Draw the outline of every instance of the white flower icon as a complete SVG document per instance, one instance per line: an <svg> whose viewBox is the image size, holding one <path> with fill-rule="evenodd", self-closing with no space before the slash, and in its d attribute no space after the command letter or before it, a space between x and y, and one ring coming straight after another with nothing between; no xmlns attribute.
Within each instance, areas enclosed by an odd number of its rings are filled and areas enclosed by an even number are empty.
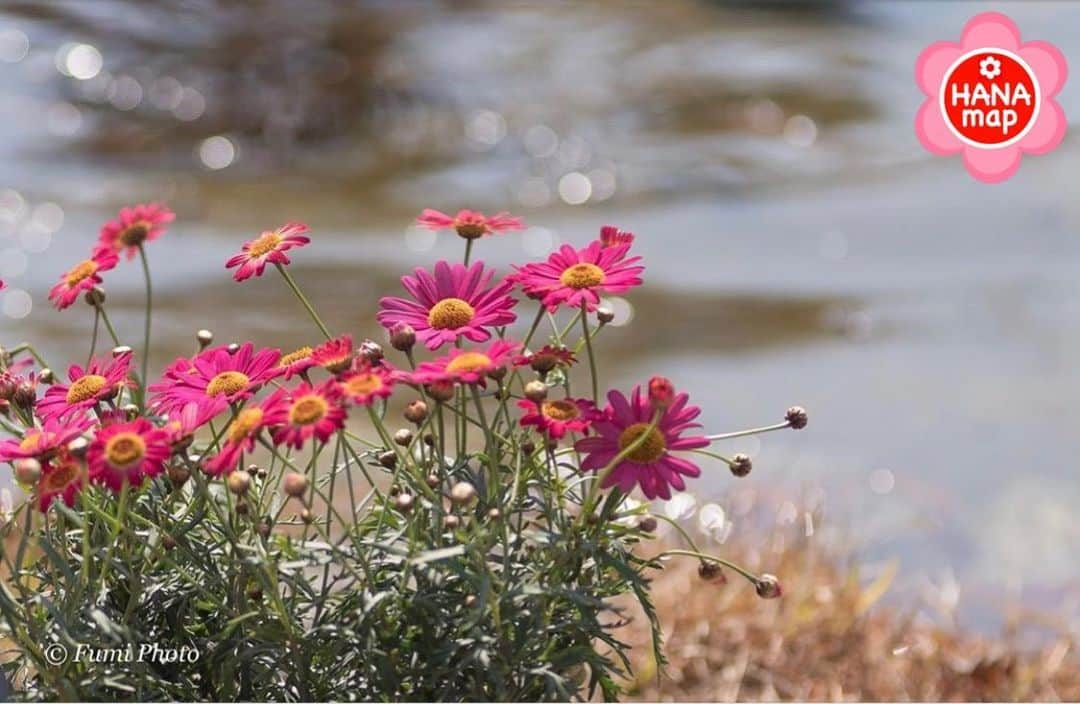
<svg viewBox="0 0 1080 704"><path fill-rule="evenodd" d="M989 80L992 80L1002 74L1001 66L1001 62L993 56L987 56L980 61L980 74Z"/></svg>

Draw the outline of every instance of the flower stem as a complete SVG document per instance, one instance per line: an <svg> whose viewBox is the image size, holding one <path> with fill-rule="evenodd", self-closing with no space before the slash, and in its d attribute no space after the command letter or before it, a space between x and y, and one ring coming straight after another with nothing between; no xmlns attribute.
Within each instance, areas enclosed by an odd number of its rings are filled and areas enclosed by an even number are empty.
<svg viewBox="0 0 1080 704"><path fill-rule="evenodd" d="M587 305L583 300L582 305L581 316L584 339L585 339L589 361L592 385L592 394L594 403L598 402L599 397L598 388L598 378L597 369L589 326L587 312Z"/></svg>
<svg viewBox="0 0 1080 704"><path fill-rule="evenodd" d="M466 242L464 257L464 264L467 268L469 266L474 239L468 238Z"/></svg>
<svg viewBox="0 0 1080 704"><path fill-rule="evenodd" d="M90 346L86 366L89 367L96 349L101 317L100 311L95 306L95 315Z"/></svg>
<svg viewBox="0 0 1080 704"><path fill-rule="evenodd" d="M705 437L711 441L715 441L734 438L751 435L788 428L791 424L787 421L773 425L722 434L710 435Z"/></svg>
<svg viewBox="0 0 1080 704"><path fill-rule="evenodd" d="M690 550L674 549L670 549L662 552L651 559L654 560L667 556L674 555L680 555L694 557L704 562L715 562L731 569L742 576L755 585L760 581L756 575L742 567L728 560L714 556Z"/></svg>
<svg viewBox="0 0 1080 704"><path fill-rule="evenodd" d="M641 446L656 428L663 414L663 410L656 410L649 425L636 439L624 448L604 467L597 472L596 478L589 491L582 505L582 511L578 518L579 525L591 511L595 495L601 485L614 468Z"/></svg>
<svg viewBox="0 0 1080 704"><path fill-rule="evenodd" d="M143 351L141 373L143 384L140 388L140 406L145 399L145 385L148 379L148 371L150 352L150 343L152 312L152 290L151 277L147 258L144 247L141 243L138 248L145 284L145 292L146 296L143 343Z"/></svg>
<svg viewBox="0 0 1080 704"><path fill-rule="evenodd" d="M280 263L274 263L276 267L293 293L301 303L317 326L328 340L333 337L308 300L301 291L291 276Z"/></svg>

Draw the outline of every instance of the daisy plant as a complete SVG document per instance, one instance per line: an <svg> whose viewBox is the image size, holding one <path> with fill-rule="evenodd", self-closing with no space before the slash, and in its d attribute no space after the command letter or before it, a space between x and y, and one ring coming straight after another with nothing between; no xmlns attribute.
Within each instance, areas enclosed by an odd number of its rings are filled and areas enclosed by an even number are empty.
<svg viewBox="0 0 1080 704"><path fill-rule="evenodd" d="M312 320L310 344L282 351L269 340L215 344L211 330L197 331L195 353L150 366L150 249L175 217L164 205L126 207L104 227L88 258L67 270L49 296L63 310L84 299L90 312L88 349L60 379L29 342L0 350L0 461L9 464L26 497L14 511L2 549L1 624L10 651L1 664L15 698L97 700L549 700L618 698L632 661L619 632L633 600L652 626L656 669L663 671L662 633L650 597L650 577L670 559L694 559L713 585L721 569L740 575L764 598L780 596L779 581L700 550L690 534L651 503L687 489L690 481L726 465L736 477L750 472L750 457L717 453L713 446L740 435L806 426L806 411L793 406L777 424L731 433L707 433L688 391L662 375L634 384L600 376L613 318L604 296L630 294L643 283L644 266L631 233L609 225L583 246L564 245L547 259L500 272L472 256L485 237L523 229L521 219L505 214L422 212L418 225L453 232L465 240L462 261L437 261L400 279L407 296L387 295L350 318L374 314L389 349L357 330L333 329L304 294L287 253L313 243L307 226L298 222L262 231L224 264L239 285L256 286L269 263ZM147 291L142 347L134 350L108 317L104 287L108 272L139 254ZM684 545L653 544L659 520L671 522ZM111 339L111 350L98 343L100 325Z"/></svg>

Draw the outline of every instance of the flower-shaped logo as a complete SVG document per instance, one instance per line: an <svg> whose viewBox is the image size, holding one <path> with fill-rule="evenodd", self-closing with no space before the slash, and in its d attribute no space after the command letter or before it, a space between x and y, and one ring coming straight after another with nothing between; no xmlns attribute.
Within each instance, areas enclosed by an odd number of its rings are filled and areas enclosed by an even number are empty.
<svg viewBox="0 0 1080 704"><path fill-rule="evenodd" d="M916 82L927 97L917 114L915 124L918 138L927 150L938 155L961 154L966 168L974 178L989 183L1001 182L1012 176L1019 167L1023 154L1046 154L1063 140L1067 125L1063 110L1054 99L1063 86L1067 76L1067 64L1061 52L1052 44L1042 41L1022 43L1018 29L1008 17L999 13L982 13L968 22L961 33L960 42L935 42L921 53L916 64Z"/></svg>

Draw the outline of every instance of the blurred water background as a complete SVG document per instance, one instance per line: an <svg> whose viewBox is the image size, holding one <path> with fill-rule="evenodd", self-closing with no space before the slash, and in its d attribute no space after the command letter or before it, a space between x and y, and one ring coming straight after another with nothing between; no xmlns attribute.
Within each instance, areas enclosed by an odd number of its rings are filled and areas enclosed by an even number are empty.
<svg viewBox="0 0 1080 704"><path fill-rule="evenodd" d="M606 222L634 230L647 264L647 286L616 302L621 326L602 342L613 384L627 385L661 371L692 392L712 433L776 421L792 402L811 409L810 429L733 441L720 450L750 452L756 471L737 484L723 466L710 465L695 489L699 501L717 500L737 532L750 505L765 506L771 520L804 522L803 507L824 507L829 529L851 542L869 574L895 556L901 566L894 593L927 597L926 614L949 614L976 628L997 629L1007 604L1026 606L1077 619L1080 587L1080 478L1080 364L1080 186L1075 135L1050 156L1027 159L1011 182L991 187L968 178L958 159L930 158L913 137L912 119L921 99L912 77L915 56L930 41L955 38L967 17L990 8L1008 12L1028 39L1047 39L1080 61L1080 4L911 3L727 4L705 2L545 4L181 0L42 3L8 0L0 12L0 275L11 287L0 296L0 341L33 339L59 369L80 358L92 318L80 306L58 315L45 300L49 285L87 250L100 224L126 202L165 199L180 219L150 250L158 305L154 367L192 351L195 329L213 327L220 339L299 344L313 340L309 322L274 276L235 286L221 265L242 241L290 219L309 222L317 243L295 255L293 272L335 328L380 338L374 304L407 268L460 254L460 241L408 227L422 207L513 210L533 225L525 234L485 240L479 254L493 265L543 257L560 242L585 243ZM141 278L136 265L109 273L110 308L132 341L141 331ZM1075 80L1059 98L1068 115L1080 115Z"/></svg>

